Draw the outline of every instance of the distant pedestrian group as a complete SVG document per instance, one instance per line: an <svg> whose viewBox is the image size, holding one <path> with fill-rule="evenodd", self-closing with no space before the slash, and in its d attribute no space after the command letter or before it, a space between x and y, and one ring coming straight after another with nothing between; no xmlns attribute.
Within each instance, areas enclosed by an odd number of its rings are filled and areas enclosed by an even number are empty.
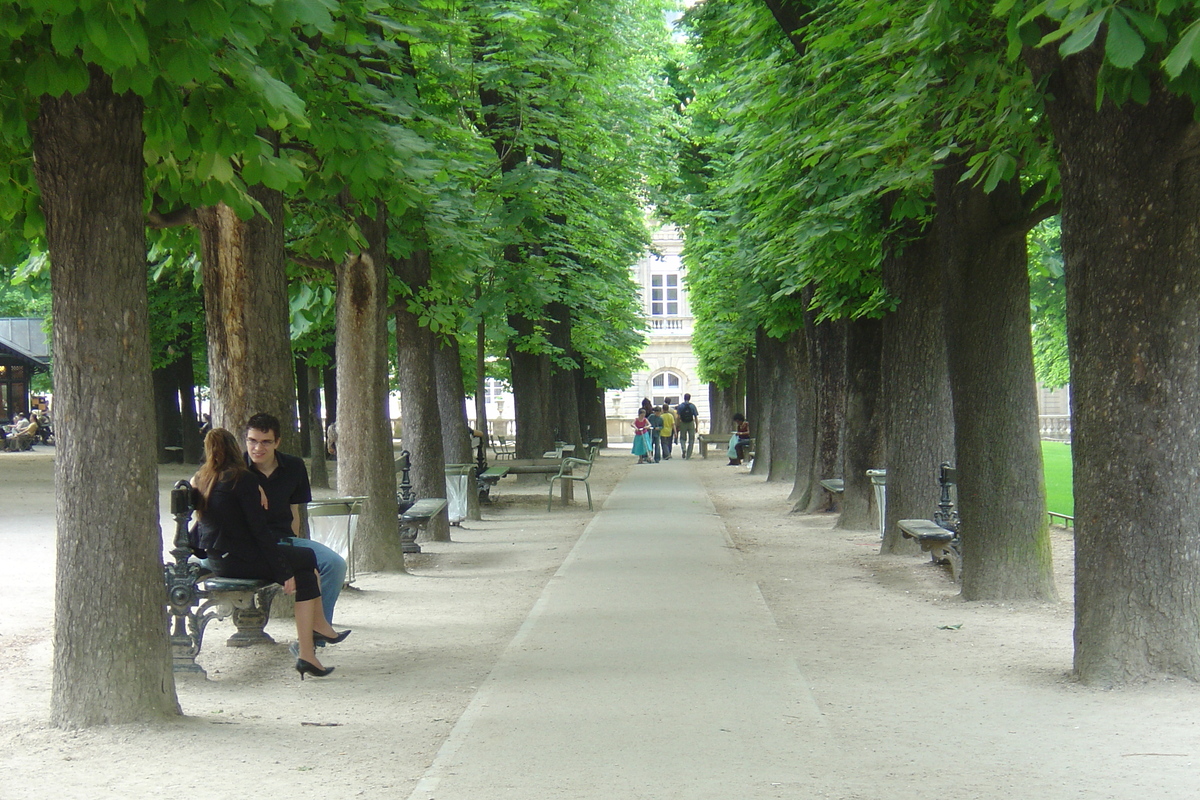
<svg viewBox="0 0 1200 800"><path fill-rule="evenodd" d="M655 407L648 398L644 398L637 417L632 424L634 435L631 454L638 457L637 464L654 463L671 459L675 444L679 443L683 458L690 458L694 440L698 410L690 400L690 394L684 394L684 401L673 409L668 403Z"/></svg>

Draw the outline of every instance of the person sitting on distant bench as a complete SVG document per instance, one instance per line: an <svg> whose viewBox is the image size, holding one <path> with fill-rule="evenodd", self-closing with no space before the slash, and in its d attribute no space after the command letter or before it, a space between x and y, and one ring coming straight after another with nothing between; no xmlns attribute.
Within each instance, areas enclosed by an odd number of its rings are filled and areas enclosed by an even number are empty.
<svg viewBox="0 0 1200 800"><path fill-rule="evenodd" d="M22 415L18 415L18 418L14 425L13 433L6 441L5 449L9 451L21 451L31 449L33 440L39 428L36 422L26 418Z"/></svg>

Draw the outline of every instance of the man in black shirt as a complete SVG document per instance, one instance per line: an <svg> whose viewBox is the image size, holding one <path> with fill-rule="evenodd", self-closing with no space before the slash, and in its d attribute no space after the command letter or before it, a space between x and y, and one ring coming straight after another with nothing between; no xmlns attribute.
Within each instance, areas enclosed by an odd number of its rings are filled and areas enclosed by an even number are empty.
<svg viewBox="0 0 1200 800"><path fill-rule="evenodd" d="M679 418L679 438L680 447L683 459L690 459L696 432L696 421L698 417L698 409L690 400L691 394L684 394L682 403L675 407Z"/></svg>
<svg viewBox="0 0 1200 800"><path fill-rule="evenodd" d="M300 537L300 505L312 501L311 488L306 466L301 458L277 451L280 440L280 422L271 414L260 413L251 417L246 426L247 464L258 479L267 497L267 526L283 541L313 550L316 555L321 587L321 596L326 619L332 622L334 608L345 580L346 562L339 554L323 544Z"/></svg>

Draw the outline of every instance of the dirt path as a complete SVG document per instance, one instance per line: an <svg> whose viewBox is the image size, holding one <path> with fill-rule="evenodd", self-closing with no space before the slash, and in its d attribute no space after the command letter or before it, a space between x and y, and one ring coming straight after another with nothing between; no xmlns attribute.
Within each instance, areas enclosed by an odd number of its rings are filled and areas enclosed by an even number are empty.
<svg viewBox="0 0 1200 800"><path fill-rule="evenodd" d="M547 514L544 489L503 483L486 519L455 530L453 543L429 543L406 575L364 574L339 605L339 621L356 632L328 661L339 669L327 680L297 681L286 652L291 620L274 620L268 630L281 644L244 651L221 647L229 623L212 626L201 658L210 680L180 679L178 691L186 718L157 725L65 732L47 727L52 609L53 501L49 455L10 454L0 460L0 645L0 798L149 798L175 794L204 797L258 789L297 798L406 798L591 517L583 503ZM1070 537L1060 534L1055 543L1063 602L1046 607L962 604L944 572L918 557L880 557L874 533L832 530L832 517L788 514L787 489L712 460L691 460L686 477L705 483L740 556L737 568L751 574L810 688L831 745L828 757L811 765L811 783L780 788L780 798L914 798L1190 798L1199 795L1200 691L1194 684L1164 681L1122 692L1096 692L1071 683ZM598 509L631 463L630 457L609 453L599 459L592 483ZM675 797L671 787L646 786L640 797ZM164 489L177 476L165 470Z"/></svg>

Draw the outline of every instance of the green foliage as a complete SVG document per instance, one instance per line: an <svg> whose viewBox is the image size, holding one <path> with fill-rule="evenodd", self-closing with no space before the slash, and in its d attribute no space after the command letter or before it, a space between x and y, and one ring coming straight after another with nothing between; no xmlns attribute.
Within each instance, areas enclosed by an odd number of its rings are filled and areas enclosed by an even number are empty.
<svg viewBox="0 0 1200 800"><path fill-rule="evenodd" d="M148 254L148 293L152 368L159 369L174 363L185 353L192 354L193 364L202 380L207 373L206 344L204 333L204 310L198 258L194 255L195 237L189 232L174 229L158 232L152 239Z"/></svg>
<svg viewBox="0 0 1200 800"><path fill-rule="evenodd" d="M1193 103L1200 102L1200 22L1197 18L1198 4L1181 0L1128 0L1099 2L1095 0L1045 0L1041 2L1022 2L1018 0L1002 0L995 5L994 14L1007 20L1010 58L1015 58L1023 46L1045 47L1057 44L1059 56L1066 59L1094 47L1102 48L1103 64L1097 83L1097 108L1107 98L1118 104L1129 101L1143 103L1148 102L1153 82L1165 81L1176 93L1189 97Z"/></svg>
<svg viewBox="0 0 1200 800"><path fill-rule="evenodd" d="M1032 333L1035 372L1039 383L1049 388L1057 388L1069 385L1070 375L1067 346L1064 270L1061 242L1061 223L1057 216L1035 228L1029 235L1029 267Z"/></svg>

